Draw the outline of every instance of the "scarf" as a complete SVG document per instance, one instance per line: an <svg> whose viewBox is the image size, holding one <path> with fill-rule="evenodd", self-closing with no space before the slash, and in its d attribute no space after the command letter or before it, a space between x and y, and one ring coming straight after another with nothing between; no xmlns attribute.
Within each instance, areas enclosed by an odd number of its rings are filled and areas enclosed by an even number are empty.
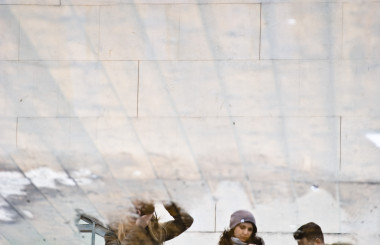
<svg viewBox="0 0 380 245"><path fill-rule="evenodd" d="M235 237L231 237L231 242L232 240L233 245L247 245L247 243L241 241L237 238Z"/></svg>

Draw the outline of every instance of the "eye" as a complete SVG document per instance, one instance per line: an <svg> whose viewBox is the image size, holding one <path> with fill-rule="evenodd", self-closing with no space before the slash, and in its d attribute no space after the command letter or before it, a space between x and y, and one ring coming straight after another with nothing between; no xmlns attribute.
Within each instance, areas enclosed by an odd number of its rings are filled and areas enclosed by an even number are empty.
<svg viewBox="0 0 380 245"><path fill-rule="evenodd" d="M245 229L246 228L244 224L242 224L239 226L241 229Z"/></svg>
<svg viewBox="0 0 380 245"><path fill-rule="evenodd" d="M253 228L248 228L248 231L252 232L253 230Z"/></svg>

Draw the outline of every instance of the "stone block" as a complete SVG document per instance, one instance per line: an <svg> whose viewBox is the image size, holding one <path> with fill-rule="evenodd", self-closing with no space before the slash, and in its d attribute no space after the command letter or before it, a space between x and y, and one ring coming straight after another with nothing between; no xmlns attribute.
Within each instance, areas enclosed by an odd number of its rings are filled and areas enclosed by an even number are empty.
<svg viewBox="0 0 380 245"><path fill-rule="evenodd" d="M158 178L171 179L195 180L201 178L200 171L193 153L192 148L182 122L180 119L174 118L139 118L132 121L137 134L138 140L149 160L153 165Z"/></svg>
<svg viewBox="0 0 380 245"><path fill-rule="evenodd" d="M378 174L380 170L378 162L380 155L379 146L380 148L380 131L379 133L380 122L379 118L346 117L342 117L342 121L341 158L342 156L340 170L341 179L352 181L359 181L378 182L380 178Z"/></svg>
<svg viewBox="0 0 380 245"><path fill-rule="evenodd" d="M68 150L70 146L70 119L66 118L57 119L55 118L19 118L18 123L17 140L18 138L18 148L22 150L36 151L49 152L56 151L56 152Z"/></svg>
<svg viewBox="0 0 380 245"><path fill-rule="evenodd" d="M14 61L0 61L0 110L3 117L16 117L18 114L20 103L22 103L22 94L26 94L25 90L24 92L20 91L22 87L18 82L20 78L18 71L18 62Z"/></svg>
<svg viewBox="0 0 380 245"><path fill-rule="evenodd" d="M226 115L227 113L224 105L224 99L221 93L216 71L213 62L141 62L140 67L139 107L139 116L205 116Z"/></svg>
<svg viewBox="0 0 380 245"><path fill-rule="evenodd" d="M99 23L98 6L79 6L61 7L51 6L24 6L19 9L20 34L19 59L22 60L95 60L98 56L98 47L99 43L98 39Z"/></svg>
<svg viewBox="0 0 380 245"><path fill-rule="evenodd" d="M271 179L275 179L278 181L270 181L269 179L265 181L259 181L255 179L256 174L254 172L251 176L250 189L253 201L253 207L252 212L256 219L258 231L259 233L266 232L280 233L293 231L298 218L297 213L297 206L295 202L295 189L291 181L282 181L277 176Z"/></svg>
<svg viewBox="0 0 380 245"><path fill-rule="evenodd" d="M336 175L339 165L339 118L321 117L307 117L303 118L291 117L253 117L251 118L234 118L237 138L240 143L239 145L240 151L245 160L245 167L246 173L253 173L253 177L248 174L249 179L262 180L272 179L275 177L284 180L288 180L292 174L294 178L301 180L308 179L318 173L318 178L324 179L328 179Z"/></svg>
<svg viewBox="0 0 380 245"><path fill-rule="evenodd" d="M339 115L346 116L371 116L371 117L379 115L379 108L375 105L380 94L380 87L377 82L380 72L380 67L378 62L373 60L347 60L345 61L336 61L332 62L326 61L303 61L299 66L299 79L300 83L299 96L299 114L303 115L318 116L335 116Z"/></svg>
<svg viewBox="0 0 380 245"><path fill-rule="evenodd" d="M0 118L0 136L1 134L0 141L1 155L6 155L16 150L17 144L17 119L15 118Z"/></svg>
<svg viewBox="0 0 380 245"><path fill-rule="evenodd" d="M187 140L192 153L193 154L202 178L211 180L218 179L238 179L242 177L243 166L241 157L239 153L239 144L236 140L231 120L228 118L221 117L219 118L187 118L181 119Z"/></svg>
<svg viewBox="0 0 380 245"><path fill-rule="evenodd" d="M299 114L307 116L335 116L340 115L342 106L343 108L345 103L341 101L340 91L346 86L341 80L342 63L339 61L331 62L333 61L306 61L306 60L299 63Z"/></svg>
<svg viewBox="0 0 380 245"><path fill-rule="evenodd" d="M138 70L136 62L74 62L5 62L1 69L2 73L0 79L5 82L0 87L0 94L5 94L1 99L5 104L0 107L6 115L12 116L33 117L45 116L46 117L66 117L77 116L81 117L102 116L110 116L131 117L136 116L137 110L137 74Z"/></svg>
<svg viewBox="0 0 380 245"><path fill-rule="evenodd" d="M19 39L19 22L17 12L15 6L0 6L0 27L2 34L0 37L0 60L17 60L19 55L18 51ZM1 0L0 3L1 5Z"/></svg>
<svg viewBox="0 0 380 245"><path fill-rule="evenodd" d="M182 5L180 14L178 60L210 60L251 59L259 59L260 17L260 4L206 4L204 5Z"/></svg>
<svg viewBox="0 0 380 245"><path fill-rule="evenodd" d="M229 116L243 117L270 116L289 116L298 114L299 81L298 62L290 61L262 61L229 61L217 62L213 64L215 72L211 68L209 72L213 72L217 73L215 82L217 83L220 94L219 102L220 108L217 112L222 115L222 109L226 110Z"/></svg>
<svg viewBox="0 0 380 245"><path fill-rule="evenodd" d="M157 179L151 180L120 180L119 182L124 189L128 192L130 200L150 200L158 203L162 201L166 201L170 200L170 192L167 185L165 181Z"/></svg>
<svg viewBox="0 0 380 245"><path fill-rule="evenodd" d="M141 5L129 4L131 5L107 6L100 6L100 42L99 55L101 59L106 60L161 60L176 59L177 55L179 19L179 14L178 5Z"/></svg>
<svg viewBox="0 0 380 245"><path fill-rule="evenodd" d="M367 242L373 241L380 236L379 232L380 222L379 220L380 210L378 202L380 195L378 191L379 188L379 184L373 183L359 183L361 182L354 183L346 182L346 183L339 183L341 207L346 215L341 217L341 226L342 232L348 233L354 235L357 239L358 242L353 244L364 244Z"/></svg>
<svg viewBox="0 0 380 245"><path fill-rule="evenodd" d="M344 59L378 59L380 56L380 51L379 47L380 41L380 21L377 17L380 13L380 2L370 2L365 4L357 3L347 3L343 5L343 38L342 49Z"/></svg>
<svg viewBox="0 0 380 245"><path fill-rule="evenodd" d="M261 59L339 59L341 56L341 46L342 32L341 28L342 16L342 5L338 3L270 3L266 4L262 4L261 37L261 48L260 55Z"/></svg>
<svg viewBox="0 0 380 245"><path fill-rule="evenodd" d="M205 181L189 181L180 180L176 181L165 181L171 200L175 201L185 209L187 210L189 214L193 217L194 221L192 225L189 229L189 231L196 232L208 232L215 231L215 201L211 193L210 185Z"/></svg>
<svg viewBox="0 0 380 245"><path fill-rule="evenodd" d="M289 61L225 61L217 62L205 61L201 62L189 61L176 62L141 62L140 72L139 111L139 116L190 116L194 117L230 116L272 116L297 115L298 110L299 84L298 63Z"/></svg>
<svg viewBox="0 0 380 245"><path fill-rule="evenodd" d="M216 201L216 221L215 219L216 227L216 231L221 232L229 228L230 217L232 213L238 210L243 209L252 211L253 201L248 189L246 185L238 181L229 180L222 180L218 181L211 181L209 182L213 191L213 195ZM241 179L245 179L242 176Z"/></svg>
<svg viewBox="0 0 380 245"><path fill-rule="evenodd" d="M353 60L349 61L342 61L340 69L337 69L336 73L337 80L335 96L337 99L338 108L337 110L340 115L354 117L376 117L380 115L380 110L377 104L378 99L380 95L380 86L377 81L380 74L380 65L378 61L374 60L362 60L360 61Z"/></svg>
<svg viewBox="0 0 380 245"><path fill-rule="evenodd" d="M74 115L80 117L105 116L115 117L132 117L136 116L137 106L137 76L138 68L136 62L112 62L82 62L64 63L57 68L56 80L59 84L59 91L61 100L59 105L61 109L60 113L66 115Z"/></svg>
<svg viewBox="0 0 380 245"><path fill-rule="evenodd" d="M342 233L341 224L341 218L346 217L346 213L341 209L339 191L337 184L333 182L325 182L309 181L311 182L297 183L293 184L294 188L296 211L295 215L297 223L293 223L291 227L296 229L294 231L300 226L309 222L315 222L323 228L323 232L328 233Z"/></svg>

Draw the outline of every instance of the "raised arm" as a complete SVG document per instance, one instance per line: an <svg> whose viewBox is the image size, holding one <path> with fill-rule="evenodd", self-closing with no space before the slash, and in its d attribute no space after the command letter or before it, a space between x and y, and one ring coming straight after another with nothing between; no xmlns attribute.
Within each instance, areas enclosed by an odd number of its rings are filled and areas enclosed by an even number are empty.
<svg viewBox="0 0 380 245"><path fill-rule="evenodd" d="M163 223L162 226L164 229L166 234L165 239L165 240L169 240L179 235L189 228L192 224L193 222L193 218L185 211L176 204L174 202L171 202L164 204L165 209L167 210L170 215L174 218L174 220Z"/></svg>

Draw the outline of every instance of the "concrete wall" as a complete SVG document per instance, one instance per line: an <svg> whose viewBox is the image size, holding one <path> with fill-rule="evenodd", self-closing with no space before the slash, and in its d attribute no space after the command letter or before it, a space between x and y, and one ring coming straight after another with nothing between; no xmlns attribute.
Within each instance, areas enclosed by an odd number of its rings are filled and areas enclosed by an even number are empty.
<svg viewBox="0 0 380 245"><path fill-rule="evenodd" d="M378 244L380 239L380 79L380 1L254 0L0 0L0 244L90 244L88 236L79 234L74 223L75 209L81 209L107 222L131 205L129 200L138 197L178 201L196 219L190 230L166 244L216 244L222 230L228 226L230 213L241 208L251 209L257 220L259 233L269 245L295 244L291 233L308 221L318 222L326 234L326 242L346 241L355 244Z"/></svg>

